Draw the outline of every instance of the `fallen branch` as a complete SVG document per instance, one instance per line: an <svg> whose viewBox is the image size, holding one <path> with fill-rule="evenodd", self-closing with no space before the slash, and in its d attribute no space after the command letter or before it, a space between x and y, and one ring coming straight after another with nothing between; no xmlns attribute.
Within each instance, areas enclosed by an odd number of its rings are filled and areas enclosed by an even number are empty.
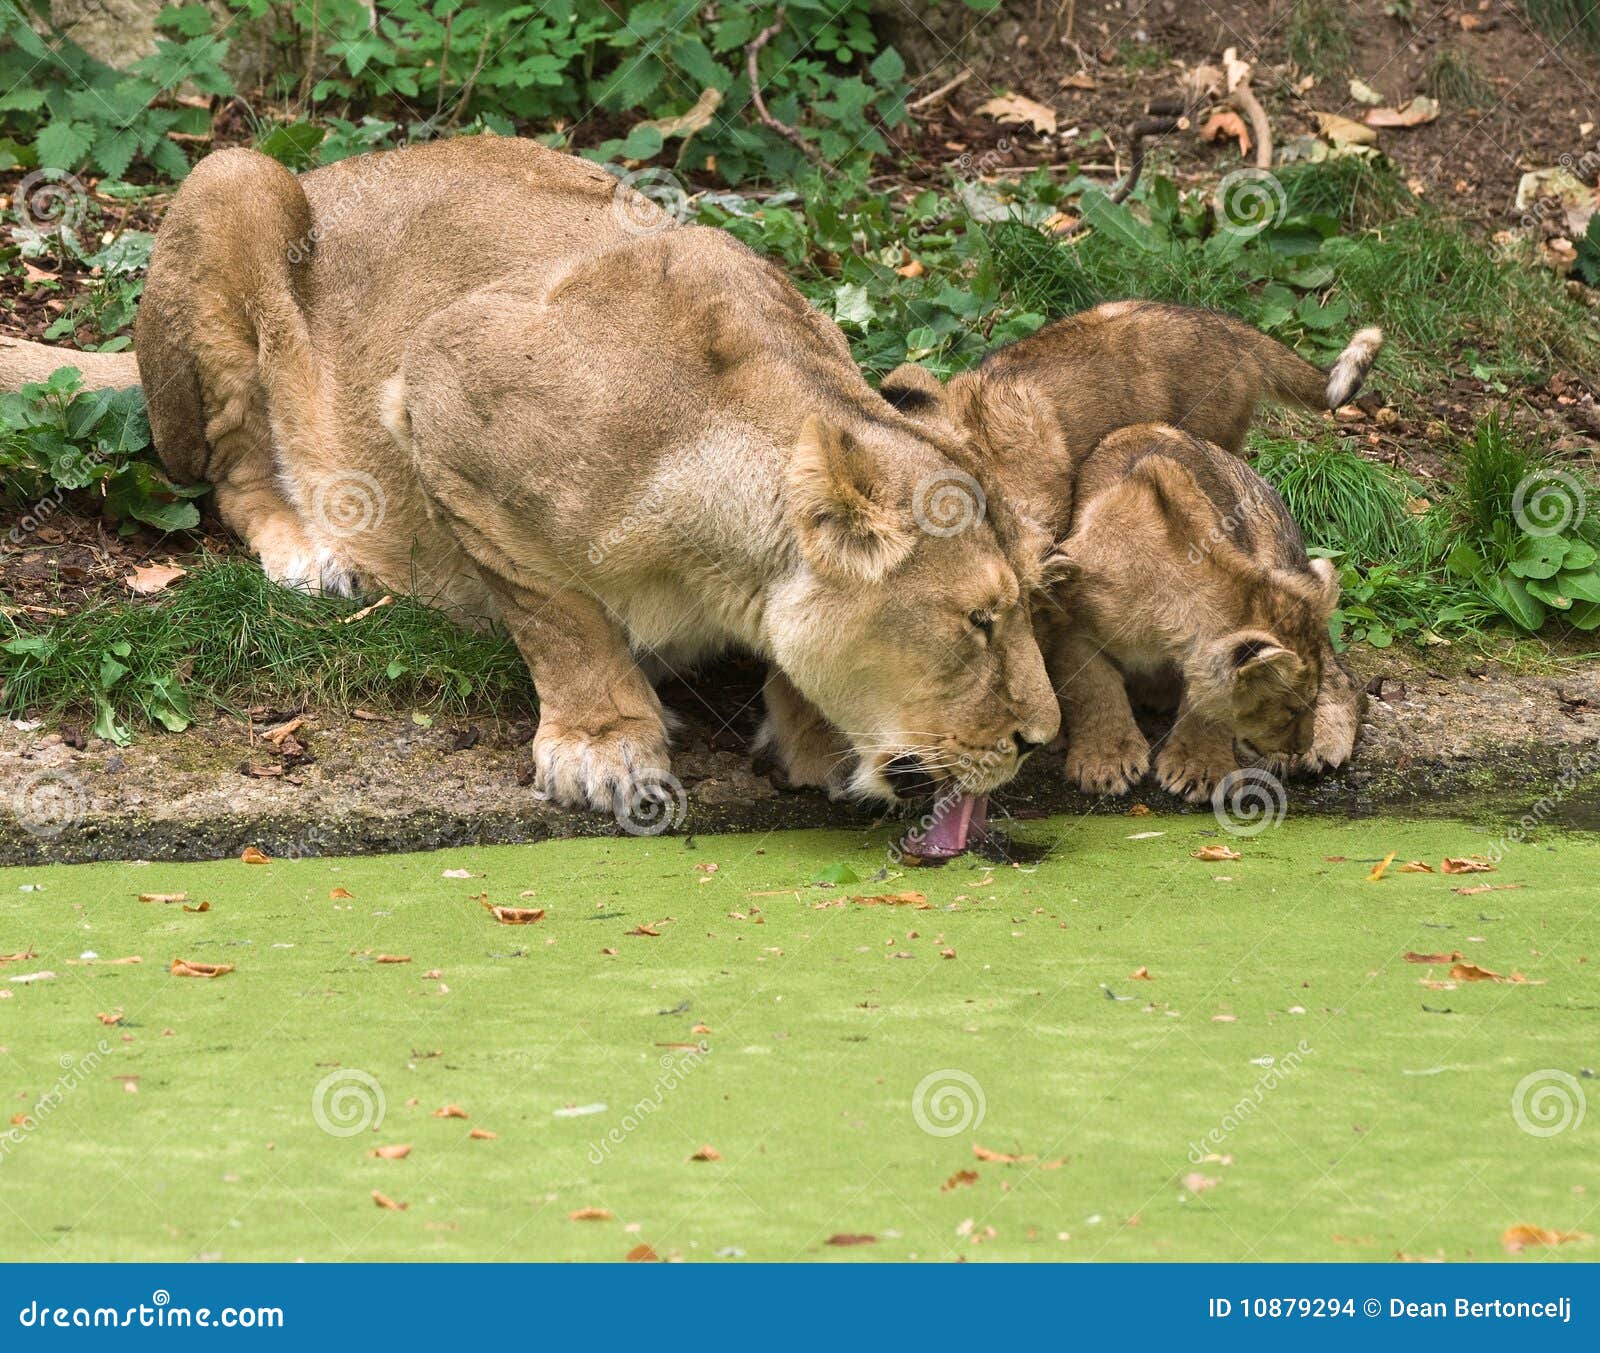
<svg viewBox="0 0 1600 1353"><path fill-rule="evenodd" d="M910 102L906 106L907 111L916 111L936 103L966 82L974 74L973 70L969 66L954 77L931 92Z"/></svg>
<svg viewBox="0 0 1600 1353"><path fill-rule="evenodd" d="M775 14L773 23L755 36L745 47L752 103L762 124L784 136L827 174L831 175L836 172L833 167L809 141L796 129L773 116L767 107L761 93L758 69L759 52L782 30L785 20L785 7L780 6Z"/></svg>

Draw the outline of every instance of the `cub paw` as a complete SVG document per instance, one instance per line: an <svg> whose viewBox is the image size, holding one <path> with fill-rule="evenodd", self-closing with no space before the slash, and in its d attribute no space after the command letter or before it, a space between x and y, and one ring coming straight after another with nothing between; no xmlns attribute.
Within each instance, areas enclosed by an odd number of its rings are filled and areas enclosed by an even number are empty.
<svg viewBox="0 0 1600 1353"><path fill-rule="evenodd" d="M1351 711L1342 709L1327 710L1319 708L1312 746L1305 754L1295 759L1294 769L1308 774L1318 774L1345 765L1352 757L1359 733L1359 721Z"/></svg>
<svg viewBox="0 0 1600 1353"><path fill-rule="evenodd" d="M1201 803L1210 799L1216 787L1230 773L1239 768L1230 748L1197 746L1183 742L1173 742L1170 738L1156 756L1156 776L1163 788L1190 803Z"/></svg>
<svg viewBox="0 0 1600 1353"><path fill-rule="evenodd" d="M776 788L784 791L825 790L832 800L846 797L856 762L846 738L830 725L820 722L799 726L786 725L769 712L757 736L753 754L753 765L756 772L767 776Z"/></svg>
<svg viewBox="0 0 1600 1353"><path fill-rule="evenodd" d="M666 828L654 825L675 806L680 819L684 790L670 772L670 756L662 723L632 720L598 734L541 723L535 736L533 750L536 790L549 800L567 808L612 813L627 831L636 823L649 835Z"/></svg>
<svg viewBox="0 0 1600 1353"><path fill-rule="evenodd" d="M1069 735L1065 760L1065 770L1068 777L1086 792L1097 794L1125 794L1146 775L1150 764L1150 750L1147 742L1134 728L1125 732L1096 740Z"/></svg>

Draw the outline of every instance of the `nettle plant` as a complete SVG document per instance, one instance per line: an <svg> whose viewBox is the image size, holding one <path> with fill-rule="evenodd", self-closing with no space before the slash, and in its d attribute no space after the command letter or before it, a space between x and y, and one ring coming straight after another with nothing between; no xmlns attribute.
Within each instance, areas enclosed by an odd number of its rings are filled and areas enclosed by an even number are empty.
<svg viewBox="0 0 1600 1353"><path fill-rule="evenodd" d="M154 53L122 71L90 57L69 35L51 25L46 0L27 0L43 36L13 4L0 5L0 90L0 164L77 171L88 169L119 180L139 161L170 179L183 178L189 167L188 155L170 133L204 133L210 121L207 100L179 90L195 90L201 95L233 93L233 85L221 66L229 44L213 36L214 17L203 4L165 9L156 21L160 30Z"/></svg>
<svg viewBox="0 0 1600 1353"><path fill-rule="evenodd" d="M205 493L205 486L175 486L152 461L151 435L142 390L138 389L82 391L80 372L70 367L58 370L45 382L24 385L19 392L0 394L0 494L36 519L59 507L68 495L95 498L101 511L131 532L139 523L164 531L194 528L200 520L194 500Z"/></svg>

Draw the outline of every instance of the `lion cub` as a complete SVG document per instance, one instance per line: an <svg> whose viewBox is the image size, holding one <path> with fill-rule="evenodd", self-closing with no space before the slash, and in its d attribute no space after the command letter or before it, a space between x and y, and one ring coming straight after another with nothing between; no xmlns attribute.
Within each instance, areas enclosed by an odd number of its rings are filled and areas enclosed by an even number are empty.
<svg viewBox="0 0 1600 1353"><path fill-rule="evenodd" d="M1150 769L1151 749L1134 719L1127 684L1178 692L1176 722L1154 756L1155 775L1166 789L1193 802L1207 798L1224 777L1244 762L1306 761L1316 741L1354 742L1355 727L1328 727L1360 718L1360 693L1332 653L1327 625L1340 593L1332 564L1308 558L1299 529L1276 491L1243 461L1216 445L1170 426L1142 423L1111 433L1080 463L1071 531L1063 546L1070 572L1055 594L1061 606L1048 652L1051 675L1063 700L1067 774L1087 791L1116 794L1130 789Z"/></svg>

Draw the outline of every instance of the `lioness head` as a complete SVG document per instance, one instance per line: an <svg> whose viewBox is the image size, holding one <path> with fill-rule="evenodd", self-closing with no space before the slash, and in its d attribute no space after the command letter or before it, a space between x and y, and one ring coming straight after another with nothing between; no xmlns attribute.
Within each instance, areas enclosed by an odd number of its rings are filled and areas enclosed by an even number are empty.
<svg viewBox="0 0 1600 1353"><path fill-rule="evenodd" d="M863 796L891 799L914 796L953 782L968 792L983 793L1010 779L1027 753L1056 736L1060 714L1032 629L1029 591L1038 578L1001 504L993 503L970 471L894 425L867 424L859 436L815 415L807 419L787 471L787 518L798 542L801 563L768 614L775 659L792 681L846 737L857 759L850 787Z"/></svg>

